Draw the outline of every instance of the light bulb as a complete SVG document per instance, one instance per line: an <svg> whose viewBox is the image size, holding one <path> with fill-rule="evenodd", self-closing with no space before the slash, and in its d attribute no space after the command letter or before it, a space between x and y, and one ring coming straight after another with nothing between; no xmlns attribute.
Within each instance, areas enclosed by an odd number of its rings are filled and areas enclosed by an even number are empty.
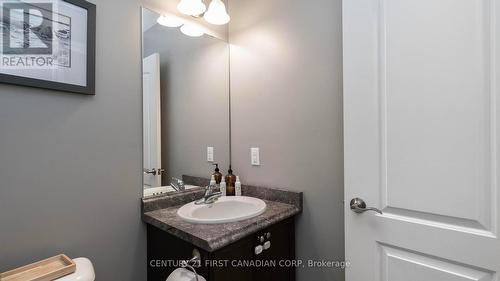
<svg viewBox="0 0 500 281"><path fill-rule="evenodd" d="M225 4L220 0L212 0L207 11L204 15L204 19L208 22L215 25L220 25L227 24L230 20L230 16L227 14Z"/></svg>
<svg viewBox="0 0 500 281"><path fill-rule="evenodd" d="M183 23L180 19L174 16L168 15L162 15L164 16L160 16L157 20L157 23L164 26L169 27L178 27L182 25Z"/></svg>
<svg viewBox="0 0 500 281"><path fill-rule="evenodd" d="M206 7L204 3L200 0L181 0L177 6L177 9L182 13L186 15L197 16L202 14L206 11Z"/></svg>
<svg viewBox="0 0 500 281"><path fill-rule="evenodd" d="M204 31L199 27L195 25L191 24L184 24L180 29L182 33L188 36L193 37L199 37L203 35L204 35Z"/></svg>

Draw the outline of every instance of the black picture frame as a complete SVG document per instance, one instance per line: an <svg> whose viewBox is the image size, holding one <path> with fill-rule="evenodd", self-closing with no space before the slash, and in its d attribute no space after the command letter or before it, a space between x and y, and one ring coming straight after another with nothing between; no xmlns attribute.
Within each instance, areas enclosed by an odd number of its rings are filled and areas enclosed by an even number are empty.
<svg viewBox="0 0 500 281"><path fill-rule="evenodd" d="M88 95L95 95L95 68L96 46L96 5L93 4L84 0L63 0L63 1L87 10L87 61L86 78L87 82L85 86L76 85L39 79L24 77L0 73L0 83L12 84L30 87L47 89Z"/></svg>

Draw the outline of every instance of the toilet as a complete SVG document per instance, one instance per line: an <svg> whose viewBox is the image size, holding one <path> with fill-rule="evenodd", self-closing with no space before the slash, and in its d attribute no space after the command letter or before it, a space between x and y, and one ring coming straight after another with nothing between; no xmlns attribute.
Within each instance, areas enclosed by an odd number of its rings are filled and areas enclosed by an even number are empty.
<svg viewBox="0 0 500 281"><path fill-rule="evenodd" d="M56 281L94 281L95 279L95 274L93 266L90 260L86 258L80 257L81 258L77 258L73 259L76 265L76 270L73 274L67 275L61 278L56 279Z"/></svg>

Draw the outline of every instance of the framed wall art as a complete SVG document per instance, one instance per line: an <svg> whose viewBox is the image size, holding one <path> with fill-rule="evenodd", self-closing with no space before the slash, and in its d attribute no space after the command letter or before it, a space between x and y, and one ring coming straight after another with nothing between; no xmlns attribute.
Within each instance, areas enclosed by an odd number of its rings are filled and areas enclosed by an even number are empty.
<svg viewBox="0 0 500 281"><path fill-rule="evenodd" d="M0 26L1 30L0 43L0 83L6 83L34 87L92 95L95 94L95 43L96 21L96 5L83 0L0 0Z"/></svg>

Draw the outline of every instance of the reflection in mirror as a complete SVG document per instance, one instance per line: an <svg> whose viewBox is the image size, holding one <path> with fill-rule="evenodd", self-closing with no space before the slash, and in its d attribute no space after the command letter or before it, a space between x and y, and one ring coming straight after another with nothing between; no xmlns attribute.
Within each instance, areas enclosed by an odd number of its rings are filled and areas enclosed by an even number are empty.
<svg viewBox="0 0 500 281"><path fill-rule="evenodd" d="M221 170L227 170L229 163L229 47L225 41L206 35L199 37L190 37L182 33L179 27L169 27L156 23L161 14L142 8L143 84L143 119L144 197L195 187L193 183L186 181L187 176L209 178L214 170L213 163L218 163ZM208 150L213 149L213 160L208 159Z"/></svg>

